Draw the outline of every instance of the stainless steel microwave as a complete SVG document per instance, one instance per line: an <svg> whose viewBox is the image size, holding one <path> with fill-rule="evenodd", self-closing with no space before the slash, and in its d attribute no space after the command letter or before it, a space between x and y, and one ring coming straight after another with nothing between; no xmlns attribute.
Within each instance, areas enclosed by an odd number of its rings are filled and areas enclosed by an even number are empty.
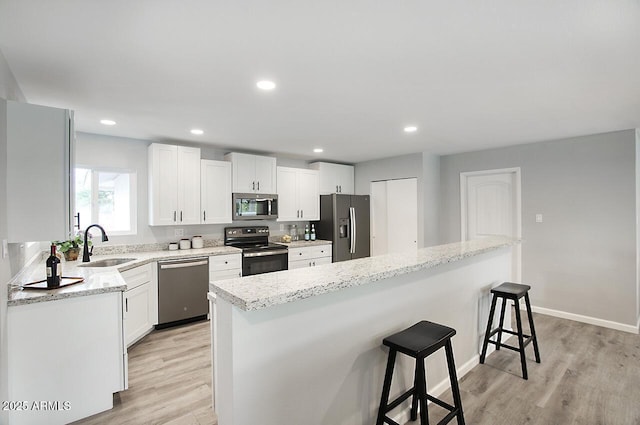
<svg viewBox="0 0 640 425"><path fill-rule="evenodd" d="M237 193L233 193L233 220L252 220L277 219L278 215L278 196L274 194Z"/></svg>

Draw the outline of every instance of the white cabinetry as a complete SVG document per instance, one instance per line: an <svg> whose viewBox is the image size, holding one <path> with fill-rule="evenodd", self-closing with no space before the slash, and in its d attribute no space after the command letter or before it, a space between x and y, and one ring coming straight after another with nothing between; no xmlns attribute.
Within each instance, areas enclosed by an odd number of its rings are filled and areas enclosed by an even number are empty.
<svg viewBox="0 0 640 425"><path fill-rule="evenodd" d="M233 278L237 278L242 276L242 262L241 253L236 254L230 254L214 256L209 256L209 280L210 282Z"/></svg>
<svg viewBox="0 0 640 425"><path fill-rule="evenodd" d="M154 325L158 323L158 302L157 279L155 279L156 263L150 263L145 265L128 270L121 273L127 285L127 289L124 294L125 308L125 341L127 346L129 346L153 330Z"/></svg>
<svg viewBox="0 0 640 425"><path fill-rule="evenodd" d="M319 220L319 184L318 171L305 169L282 167L277 167L278 195L278 221L315 220Z"/></svg>
<svg viewBox="0 0 640 425"><path fill-rule="evenodd" d="M8 401L28 401L29 408L19 411L9 411L8 423L13 425L30 424L65 424L113 408L113 393L127 389L127 358L123 335L123 294L119 291L8 307L7 316L7 359ZM32 409L32 403L37 401L60 403L56 409Z"/></svg>
<svg viewBox="0 0 640 425"><path fill-rule="evenodd" d="M322 162L310 163L311 168L319 171L320 181L320 194L330 194L334 193L349 194L354 194L354 167L350 165L346 165Z"/></svg>
<svg viewBox="0 0 640 425"><path fill-rule="evenodd" d="M232 223L232 188L231 163L226 161L201 160L201 202L202 214L201 216L202 224L227 223Z"/></svg>
<svg viewBox="0 0 640 425"><path fill-rule="evenodd" d="M71 217L74 210L74 167L73 162L75 137L73 123L73 113L68 110L7 101L7 178L6 182L7 200L8 241L12 242L64 240L68 238L73 226Z"/></svg>
<svg viewBox="0 0 640 425"><path fill-rule="evenodd" d="M177 225L200 224L200 149L187 147L159 144L151 144L148 149L149 165L149 225Z"/></svg>
<svg viewBox="0 0 640 425"><path fill-rule="evenodd" d="M237 153L230 153L225 156L225 160L230 161L232 165L233 182L232 185L234 193L257 193L272 194L276 192L276 158L256 155Z"/></svg>
<svg viewBox="0 0 640 425"><path fill-rule="evenodd" d="M288 268L292 269L317 266L317 265L328 264L332 263L332 246L329 244L325 245L317 245L306 247L290 248L288 256Z"/></svg>

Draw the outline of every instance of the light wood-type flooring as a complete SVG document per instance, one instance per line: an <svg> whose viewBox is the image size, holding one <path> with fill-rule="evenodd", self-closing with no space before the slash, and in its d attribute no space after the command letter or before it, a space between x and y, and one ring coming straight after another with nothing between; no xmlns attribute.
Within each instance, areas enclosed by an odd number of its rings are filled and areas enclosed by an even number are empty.
<svg viewBox="0 0 640 425"><path fill-rule="evenodd" d="M522 424L545 425L640 425L640 335L632 334L538 314L533 314L539 341L542 364L535 363L532 346L527 346L528 381L522 380L518 353L503 349L488 356L485 365L478 365L460 380L466 423L470 425L515 425ZM81 421L76 424L132 424L213 425L218 424L211 409L210 337L208 321L151 333L129 350L129 389L115 396L114 409ZM445 415L443 410L431 404L429 410L432 425ZM449 392L441 397L451 403ZM513 337L509 340L512 345L516 343Z"/></svg>

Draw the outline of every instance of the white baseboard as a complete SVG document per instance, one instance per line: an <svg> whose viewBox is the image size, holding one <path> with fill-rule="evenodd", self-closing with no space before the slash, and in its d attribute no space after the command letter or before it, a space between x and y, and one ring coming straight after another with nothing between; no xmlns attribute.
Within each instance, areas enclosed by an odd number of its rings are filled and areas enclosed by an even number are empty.
<svg viewBox="0 0 640 425"><path fill-rule="evenodd" d="M532 306L532 311L538 313L560 318L576 321L589 324L636 334L640 334L640 319L636 326L606 320L562 311L539 307ZM521 305L521 310L523 310L525 306Z"/></svg>

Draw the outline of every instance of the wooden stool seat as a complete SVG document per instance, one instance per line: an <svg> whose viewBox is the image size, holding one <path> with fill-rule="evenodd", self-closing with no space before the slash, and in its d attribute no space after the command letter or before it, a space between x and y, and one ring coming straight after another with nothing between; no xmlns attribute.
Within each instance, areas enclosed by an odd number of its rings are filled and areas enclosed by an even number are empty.
<svg viewBox="0 0 640 425"><path fill-rule="evenodd" d="M528 292L532 288L528 285L520 284L509 282L505 282L490 291L493 295L480 361L482 365L485 361L487 348L489 343L495 345L497 351L501 348L506 348L520 353L522 372L524 380L528 379L525 352L525 347L532 342L534 347L534 351L536 362L540 364L540 357ZM516 314L516 332L503 328L507 300L513 300ZM518 304L520 299L524 297L530 329L531 335L525 335L522 330L520 309ZM497 328L491 330L497 299L502 297L502 306L501 310L500 321ZM514 347L510 345L502 343L502 333L507 333L518 337L518 347ZM497 333L497 340L493 342L490 338Z"/></svg>
<svg viewBox="0 0 640 425"><path fill-rule="evenodd" d="M446 424L456 416L459 425L465 425L451 342L451 338L457 333L454 329L428 321L422 321L404 330L385 338L382 343L389 347L389 353L382 394L376 425L386 424L399 425L387 416L387 413L412 396L411 420L417 420L419 404L420 421L421 425L429 425L427 406L427 402L430 401L450 411L438 424ZM427 393L425 367L424 360L430 355L444 346L454 402L454 406L432 396ZM396 355L399 352L416 359L416 364L413 387L391 402L388 401Z"/></svg>

